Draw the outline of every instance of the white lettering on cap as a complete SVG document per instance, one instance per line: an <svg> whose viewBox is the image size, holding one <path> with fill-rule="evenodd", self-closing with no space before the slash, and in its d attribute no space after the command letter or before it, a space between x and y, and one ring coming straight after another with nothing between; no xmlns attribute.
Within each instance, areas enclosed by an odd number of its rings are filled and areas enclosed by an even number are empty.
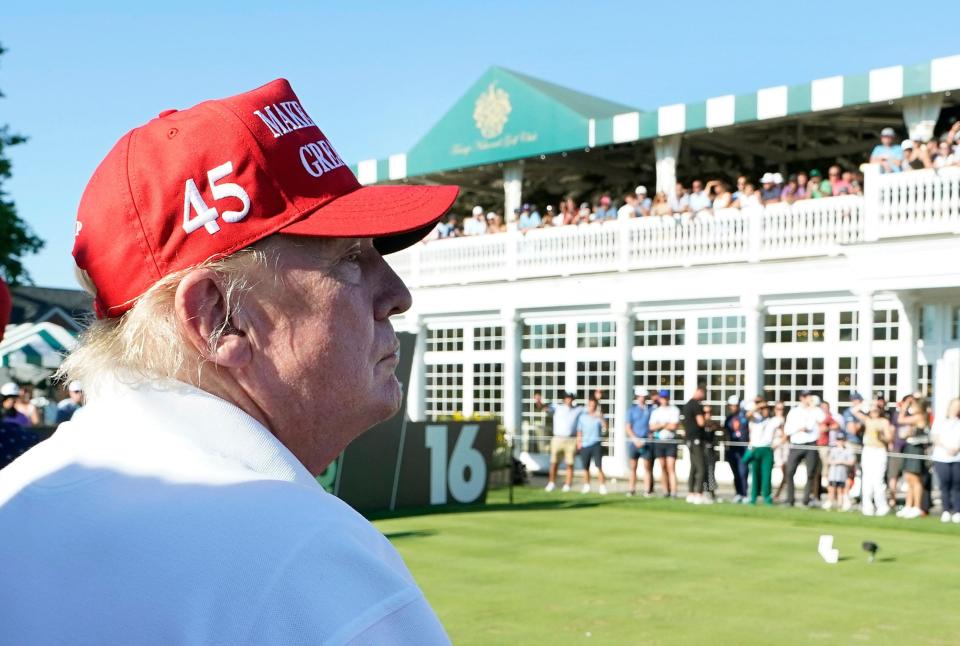
<svg viewBox="0 0 960 646"><path fill-rule="evenodd" d="M299 154L303 166L308 173L314 177L319 177L328 171L334 170L346 164L333 149L327 140L320 140L306 144L300 147Z"/></svg>

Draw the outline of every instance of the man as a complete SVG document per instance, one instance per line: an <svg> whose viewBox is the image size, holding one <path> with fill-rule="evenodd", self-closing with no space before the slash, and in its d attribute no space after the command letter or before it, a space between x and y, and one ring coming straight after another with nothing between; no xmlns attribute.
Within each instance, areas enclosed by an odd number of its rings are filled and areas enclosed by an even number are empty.
<svg viewBox="0 0 960 646"><path fill-rule="evenodd" d="M686 443L688 448L690 465L689 490L686 502L694 504L702 504L710 499L703 496L706 473L705 436L705 416L702 402L705 398L705 385L698 385L691 398L683 407L683 422Z"/></svg>
<svg viewBox="0 0 960 646"><path fill-rule="evenodd" d="M645 217L649 216L652 205L652 201L648 196L646 187L642 185L638 185L635 190L635 195L637 200L636 205L636 217Z"/></svg>
<svg viewBox="0 0 960 646"><path fill-rule="evenodd" d="M761 187L760 196L761 202L765 205L779 203L781 195L781 187L776 184L774 174L766 171L760 179Z"/></svg>
<svg viewBox="0 0 960 646"><path fill-rule="evenodd" d="M595 211L593 220L601 222L607 220L617 219L617 209L613 206L612 201L609 195L604 195L600 198L598 206Z"/></svg>
<svg viewBox="0 0 960 646"><path fill-rule="evenodd" d="M410 293L380 255L406 247L425 235L454 203L456 186L362 186L303 107L286 80L278 79L253 91L162 115L124 136L96 170L79 205L73 254L84 283L93 293L97 320L64 363L63 372L83 382L87 401L82 413L0 473L0 557L5 585L0 586L4 640L10 643L250 643L449 643L443 629L397 552L366 520L321 488L315 478L362 432L397 412L403 399L395 373L399 347L389 318L410 308Z"/></svg>
<svg viewBox="0 0 960 646"><path fill-rule="evenodd" d="M73 380L67 385L68 397L58 402L57 407L56 424L58 425L71 420L76 411L83 406L83 388L81 382L77 380Z"/></svg>
<svg viewBox="0 0 960 646"><path fill-rule="evenodd" d="M602 434L607 431L607 423L603 416L597 399L589 398L585 412L579 416L577 428L577 447L584 470L584 484L581 491L582 495L591 491L591 462L597 467L600 485L598 490L601 495L607 495L606 480L602 467Z"/></svg>
<svg viewBox="0 0 960 646"><path fill-rule="evenodd" d="M662 483L665 498L676 497L677 481L675 466L678 451L675 440L680 423L680 410L674 405L670 404L670 394L668 390L663 389L658 392L657 401L657 406L651 413L649 421L649 428L654 438L654 457L660 462Z"/></svg>
<svg viewBox="0 0 960 646"><path fill-rule="evenodd" d="M675 191L668 196L668 203L674 214L686 213L691 211L690 199L686 189L681 182L678 181L675 186Z"/></svg>
<svg viewBox="0 0 960 646"><path fill-rule="evenodd" d="M901 171L901 165L903 158L903 152L899 144L893 144L896 133L894 129L890 127L886 127L881 130L880 137L881 143L876 145L873 149L870 156L870 163L879 165L882 173L895 173Z"/></svg>
<svg viewBox="0 0 960 646"><path fill-rule="evenodd" d="M637 217L638 208L637 207L637 196L633 193L627 193L624 197L624 204L617 210L617 220L625 220Z"/></svg>
<svg viewBox="0 0 960 646"><path fill-rule="evenodd" d="M475 205L472 211L472 217L468 219L464 222L464 236L476 236L486 234L487 226L483 207L479 205Z"/></svg>
<svg viewBox="0 0 960 646"><path fill-rule="evenodd" d="M744 460L746 449L745 443L749 442L749 420L742 404L737 396L733 395L727 399L727 413L724 423L724 430L725 440L731 443L726 448L726 459L731 469L734 479L735 495L732 502L738 503L747 501L747 466Z"/></svg>
<svg viewBox="0 0 960 646"><path fill-rule="evenodd" d="M712 201L704 188L703 182L699 179L692 182L692 189L689 198L689 208L695 214L702 212L709 212L712 207Z"/></svg>
<svg viewBox="0 0 960 646"><path fill-rule="evenodd" d="M787 506L795 505L795 493L794 476L801 462L805 463L807 476L805 485L803 505L809 507L815 504L812 495L819 467L819 456L816 443L821 427L824 422L824 415L821 409L812 403L813 394L810 390L801 391L799 405L791 409L785 420L784 431L790 442L790 447L786 469L787 489Z"/></svg>
<svg viewBox="0 0 960 646"><path fill-rule="evenodd" d="M845 178L845 174L842 171L839 165L831 165L828 170L828 180L831 190L831 195L836 196L852 194L852 188L849 180Z"/></svg>
<svg viewBox="0 0 960 646"><path fill-rule="evenodd" d="M629 463L628 497L635 495L636 491L637 470L638 464L642 461L644 470L643 477L644 497L650 497L653 493L653 462L654 458L652 445L648 441L650 437L649 422L653 408L647 404L648 390L642 387L634 387L635 402L628 411L626 420L627 452Z"/></svg>
<svg viewBox="0 0 960 646"><path fill-rule="evenodd" d="M572 486L576 445L576 434L579 418L583 411L583 406L574 406L575 396L572 392L563 392L561 404L544 404L540 393L534 393L534 407L538 412L544 410L548 413L553 415L553 425L550 449L550 461L548 481L544 491L551 492L556 489L556 478L560 459L563 458L566 466L565 480L562 490L565 493L570 491Z"/></svg>
<svg viewBox="0 0 960 646"><path fill-rule="evenodd" d="M541 225L541 221L539 213L532 211L529 204L524 204L519 217L518 227L521 232L537 228Z"/></svg>

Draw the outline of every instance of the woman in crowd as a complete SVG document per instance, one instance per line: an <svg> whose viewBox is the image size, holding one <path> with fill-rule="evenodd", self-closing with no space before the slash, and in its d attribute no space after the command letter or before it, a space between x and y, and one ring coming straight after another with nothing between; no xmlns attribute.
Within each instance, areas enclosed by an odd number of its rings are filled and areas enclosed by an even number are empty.
<svg viewBox="0 0 960 646"><path fill-rule="evenodd" d="M864 422L863 443L861 458L861 497L862 513L867 516L883 516L890 512L886 497L886 488L887 444L891 441L894 429L878 404L874 402L871 406L868 417Z"/></svg>
<svg viewBox="0 0 960 646"><path fill-rule="evenodd" d="M926 448L929 442L926 402L922 399L914 399L912 396L905 400L898 419L898 433L906 442L903 451L905 456L903 468L904 476L908 489L904 507L896 515L903 518L916 518L922 515L921 507L923 494L923 480L928 467L925 458Z"/></svg>
<svg viewBox="0 0 960 646"><path fill-rule="evenodd" d="M714 211L722 209L730 208L733 201L733 196L728 185L722 180L712 180L706 183L705 191L711 199Z"/></svg>
<svg viewBox="0 0 960 646"><path fill-rule="evenodd" d="M945 416L936 420L933 426L931 434L933 445L932 457L936 474L940 484L943 510L940 521L960 524L960 399L954 399L950 402Z"/></svg>
<svg viewBox="0 0 960 646"><path fill-rule="evenodd" d="M752 207L758 207L762 206L759 192L756 191L754 185L748 182L744 186L736 205L737 206L742 209Z"/></svg>
<svg viewBox="0 0 960 646"><path fill-rule="evenodd" d="M765 504L772 504L771 485L771 478L774 461L774 445L779 442L783 442L783 402L777 402L772 412L765 399L758 397L754 401L753 409L749 413L749 452L744 458L750 470L750 488L748 500L749 504L756 504L758 495L762 495Z"/></svg>
<svg viewBox="0 0 960 646"><path fill-rule="evenodd" d="M673 214L666 194L662 191L658 191L655 196L651 209L651 216L672 216Z"/></svg>
<svg viewBox="0 0 960 646"><path fill-rule="evenodd" d="M774 438L772 446L774 454L774 466L779 469L781 474L780 483L774 495L774 500L778 501L786 483L786 471L790 448L789 441L785 434L783 427L787 413L785 404L781 401L777 401L774 405L773 410L773 416L781 419L780 424L780 428Z"/></svg>
<svg viewBox="0 0 960 646"><path fill-rule="evenodd" d="M792 173L788 178L786 183L782 189L780 197L784 203L791 204L802 197L798 195L798 188L797 175Z"/></svg>

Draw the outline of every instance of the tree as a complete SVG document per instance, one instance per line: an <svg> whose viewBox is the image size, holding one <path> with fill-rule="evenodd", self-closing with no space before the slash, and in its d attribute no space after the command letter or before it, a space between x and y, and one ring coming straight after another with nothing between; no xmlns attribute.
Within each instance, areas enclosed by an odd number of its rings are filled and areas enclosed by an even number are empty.
<svg viewBox="0 0 960 646"><path fill-rule="evenodd" d="M9 200L2 184L11 177L11 164L4 154L5 148L27 142L27 137L11 132L8 125L1 125L0 130L0 275L9 284L14 285L31 282L30 276L23 264L23 256L36 253L44 246L44 241L35 235L27 223L18 216L12 199ZM0 44L0 56L5 52L4 48ZM4 96L0 91L0 99Z"/></svg>

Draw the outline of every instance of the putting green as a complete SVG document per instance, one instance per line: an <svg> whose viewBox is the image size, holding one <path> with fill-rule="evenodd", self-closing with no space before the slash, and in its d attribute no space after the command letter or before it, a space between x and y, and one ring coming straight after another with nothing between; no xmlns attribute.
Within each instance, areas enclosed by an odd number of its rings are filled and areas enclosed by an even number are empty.
<svg viewBox="0 0 960 646"><path fill-rule="evenodd" d="M733 505L694 506L678 501L543 492L529 488L515 490L515 505L506 504L506 491L492 491L486 506L381 517L374 522L398 548L456 644L528 643L579 644L686 643L709 644L821 643L957 644L954 620L960 600L960 525L942 524L936 519L863 518L859 513ZM816 551L820 534L832 534L841 559L836 565L825 564ZM868 563L860 544L867 539L881 546L875 563Z"/></svg>

